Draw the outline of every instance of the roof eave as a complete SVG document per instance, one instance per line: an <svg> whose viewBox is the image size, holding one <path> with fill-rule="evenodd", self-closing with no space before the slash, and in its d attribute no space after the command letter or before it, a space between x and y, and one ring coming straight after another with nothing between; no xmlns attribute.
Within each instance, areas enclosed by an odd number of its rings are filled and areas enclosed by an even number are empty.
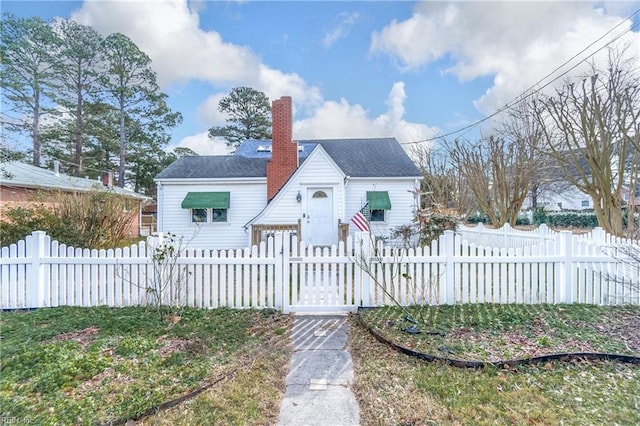
<svg viewBox="0 0 640 426"><path fill-rule="evenodd" d="M159 183L176 183L180 184L203 183L230 183L234 182L245 183L257 182L259 183L266 182L266 177L241 177L219 178L211 177L213 178L158 178L154 179L154 182Z"/></svg>

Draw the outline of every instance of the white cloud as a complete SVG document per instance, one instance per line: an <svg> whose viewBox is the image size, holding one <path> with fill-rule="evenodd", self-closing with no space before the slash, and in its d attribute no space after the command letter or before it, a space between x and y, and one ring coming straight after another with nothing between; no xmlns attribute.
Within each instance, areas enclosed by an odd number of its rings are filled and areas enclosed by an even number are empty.
<svg viewBox="0 0 640 426"><path fill-rule="evenodd" d="M223 138L210 139L207 132L203 132L195 135L183 138L175 147L184 147L189 148L200 155L226 155L230 153Z"/></svg>
<svg viewBox="0 0 640 426"><path fill-rule="evenodd" d="M152 65L163 88L172 84L194 80L209 82L214 86L233 87L245 85L264 92L271 100L287 95L292 97L296 116L309 117L295 123L296 137L361 137L396 136L401 142L422 139L433 135L436 130L422 124L410 123L404 120L404 84L396 83L387 100L388 112L374 118L360 105L350 105L346 98L338 101L325 101L319 88L308 84L299 74L285 72L267 66L250 48L225 42L218 32L200 29L199 12L207 3L189 3L185 0L152 1L146 0L123 1L85 1L81 7L72 14L72 19L91 26L103 34L118 32L126 34L153 60ZM217 110L219 101L226 93L213 93L196 109L197 118L208 125L224 125L226 117ZM205 132L182 139L177 146L189 147L201 154L222 154L227 152L223 142L212 142ZM338 17L334 35L326 39L332 43L345 35L358 18L358 14L345 14Z"/></svg>
<svg viewBox="0 0 640 426"><path fill-rule="evenodd" d="M404 118L404 102L406 98L404 83L398 82L393 85L388 97L387 102L388 108L386 112L376 117L370 117L367 111L359 104L351 105L343 98L340 102L326 101L317 109L312 117L294 122L293 130L294 136L299 139L324 138L377 137L395 137L401 142L410 142L425 139L437 134L438 129L429 127L423 124L407 122Z"/></svg>
<svg viewBox="0 0 640 426"><path fill-rule="evenodd" d="M72 19L90 25L103 34L118 32L126 34L152 59L154 69L158 75L159 82L163 87L175 81L185 81L189 79L199 79L220 82L228 82L236 80L252 80L260 61L249 48L224 42L218 33L199 30L199 18L197 8L190 10L185 0L154 1L133 1L85 1L82 7L72 15Z"/></svg>
<svg viewBox="0 0 640 426"><path fill-rule="evenodd" d="M624 15L617 16L621 9L604 10L586 2L423 2L417 5L412 16L404 21L394 21L380 31L372 35L370 50L390 55L405 70L416 69L443 58L452 65L442 72L452 73L462 80L470 80L483 76L494 76L493 84L482 97L476 100L476 106L485 113L490 113L508 102L619 23ZM618 34L630 28L631 22L627 22L589 51L591 53ZM638 33L630 33L622 41L640 44ZM586 65L575 69L574 74L586 69Z"/></svg>
<svg viewBox="0 0 640 426"><path fill-rule="evenodd" d="M224 126L227 116L218 110L218 106L221 99L229 93L218 93L210 96L197 108L197 116L200 121L210 126Z"/></svg>
<svg viewBox="0 0 640 426"><path fill-rule="evenodd" d="M201 30L198 12L202 9L202 3L192 3L190 8L186 0L172 0L160 1L130 0L126 1L85 1L80 9L74 12L71 18L79 22L90 25L103 34L119 32L127 35L150 57L160 85L165 88L172 83L193 80L208 81L215 85L232 86L246 85L262 91L272 99L287 94L293 96L299 105L316 105L320 99L319 89L308 85L298 74L281 72L265 65L249 47L236 45L224 41L218 32Z"/></svg>
<svg viewBox="0 0 640 426"><path fill-rule="evenodd" d="M326 32L322 40L323 46L328 49L340 39L348 35L350 27L354 25L359 18L359 13L351 13L343 12L338 15L332 28Z"/></svg>

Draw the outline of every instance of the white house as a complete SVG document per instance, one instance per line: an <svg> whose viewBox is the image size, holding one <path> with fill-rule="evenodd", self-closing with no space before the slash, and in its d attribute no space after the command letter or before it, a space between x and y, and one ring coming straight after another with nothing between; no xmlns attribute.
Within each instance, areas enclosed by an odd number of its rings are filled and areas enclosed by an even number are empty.
<svg viewBox="0 0 640 426"><path fill-rule="evenodd" d="M179 159L156 176L158 188L158 230L178 235L193 248L240 248L259 241L270 233L284 229L295 230L305 242L316 245L330 245L356 230L353 224L349 225L351 218L366 205L373 234L386 237L395 227L411 222L417 203L415 188L420 184L421 173L395 138L312 140L294 141L292 137L292 113L290 96L272 102L273 140L249 140L242 143L233 156L187 156Z"/></svg>

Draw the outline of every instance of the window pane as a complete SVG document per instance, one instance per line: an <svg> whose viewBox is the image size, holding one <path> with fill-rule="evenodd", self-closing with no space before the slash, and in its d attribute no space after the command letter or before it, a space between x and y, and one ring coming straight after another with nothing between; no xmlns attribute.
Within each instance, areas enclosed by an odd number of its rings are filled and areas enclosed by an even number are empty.
<svg viewBox="0 0 640 426"><path fill-rule="evenodd" d="M213 222L227 222L227 209L213 209Z"/></svg>
<svg viewBox="0 0 640 426"><path fill-rule="evenodd" d="M192 209L192 222L195 223L203 223L207 222L207 209L204 209L201 208L197 209Z"/></svg>
<svg viewBox="0 0 640 426"><path fill-rule="evenodd" d="M371 210L371 217L370 221L375 222L382 222L385 220L384 215L385 211L383 210L379 210L375 209L377 210Z"/></svg>

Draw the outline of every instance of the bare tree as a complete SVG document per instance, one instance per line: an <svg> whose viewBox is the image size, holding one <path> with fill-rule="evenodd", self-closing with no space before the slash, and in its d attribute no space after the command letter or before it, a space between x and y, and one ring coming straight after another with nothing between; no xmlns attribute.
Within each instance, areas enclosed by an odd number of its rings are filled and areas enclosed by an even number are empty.
<svg viewBox="0 0 640 426"><path fill-rule="evenodd" d="M553 95L541 97L532 103L536 118L542 129L547 152L553 157L562 171L564 178L582 192L590 196L593 201L595 213L602 228L617 236L623 235L622 209L624 187L637 185L639 120L640 114L640 81L637 56L631 60L624 60L624 50L610 50L607 69L601 69L592 63L590 72L579 81L569 80ZM632 219L628 226L635 226Z"/></svg>
<svg viewBox="0 0 640 426"><path fill-rule="evenodd" d="M464 184L464 179L453 166L446 152L441 152L421 146L414 146L411 151L411 155L421 171L423 178L420 189L421 210L435 207L453 210L460 216L466 216L478 209L468 185Z"/></svg>
<svg viewBox="0 0 640 426"><path fill-rule="evenodd" d="M464 142L457 139L450 150L450 154L457 171L464 179L469 188L473 193L478 204L487 215L493 224L499 227L507 223L515 225L519 214L530 190L533 175L536 168L536 158L528 139L515 135L508 139L506 135L484 138L475 143Z"/></svg>

